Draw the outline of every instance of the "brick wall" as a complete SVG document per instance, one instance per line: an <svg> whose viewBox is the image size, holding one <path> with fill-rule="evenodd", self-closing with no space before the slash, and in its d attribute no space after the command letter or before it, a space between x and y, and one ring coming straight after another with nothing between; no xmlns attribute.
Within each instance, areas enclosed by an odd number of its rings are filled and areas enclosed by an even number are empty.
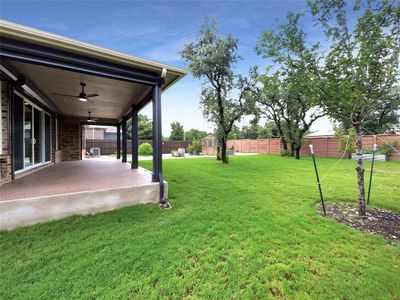
<svg viewBox="0 0 400 300"><path fill-rule="evenodd" d="M78 119L63 117L59 118L58 125L58 136L59 150L55 149L55 123L52 116L51 125L51 137L52 141L51 160L55 162L59 162L62 160L80 160L80 122ZM8 111L10 98L9 91L9 83L5 81L1 81L1 122L2 138L1 142L2 150L2 154L0 154L0 184L11 181L11 172L12 168L11 163L11 156L8 149L9 143L8 139L9 137L8 127L9 123L9 113Z"/></svg>
<svg viewBox="0 0 400 300"><path fill-rule="evenodd" d="M80 120L75 118L65 117L61 117L59 120L59 129L61 133L59 137L59 144L62 154L62 160L79 160L81 156L81 145L80 124Z"/></svg>
<svg viewBox="0 0 400 300"><path fill-rule="evenodd" d="M234 147L235 151L249 153L262 153L277 154L281 153L282 145L279 138L273 138L269 139L250 140L248 139L240 140L229 140L227 144L228 149ZM320 137L308 137L303 140L303 145L301 149L301 155L309 155L309 145L313 144L315 155L323 157L341 157L342 153L339 151L340 147L340 141L333 136L322 136ZM371 148L375 142L380 148L385 141L389 143L394 141L398 141L397 150L400 152L400 135L380 135L374 136L363 136L363 144L365 148ZM400 154L395 152L393 152L388 158L389 160L400 161Z"/></svg>
<svg viewBox="0 0 400 300"><path fill-rule="evenodd" d="M0 184L7 182L11 180L11 173L12 169L11 162L11 156L9 155L8 131L9 120L8 117L8 109L10 94L9 96L8 83L5 81L1 81L1 119L2 141L1 139L2 154L0 154Z"/></svg>
<svg viewBox="0 0 400 300"><path fill-rule="evenodd" d="M62 151L60 150L56 150L55 153L55 158L54 163L58 163L62 161Z"/></svg>

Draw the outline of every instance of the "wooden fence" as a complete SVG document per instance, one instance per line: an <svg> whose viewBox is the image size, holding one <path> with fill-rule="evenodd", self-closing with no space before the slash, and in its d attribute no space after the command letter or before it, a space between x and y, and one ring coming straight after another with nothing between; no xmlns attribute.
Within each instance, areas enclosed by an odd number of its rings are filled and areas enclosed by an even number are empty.
<svg viewBox="0 0 400 300"><path fill-rule="evenodd" d="M89 150L90 148L97 147L101 149L101 154L104 155L112 154L116 153L117 149L117 140L106 140L86 139L86 149ZM172 150L176 150L179 148L187 148L191 143L191 141L163 141L162 149L162 153L171 153ZM132 154L131 140L127 140L127 146L128 154ZM139 140L139 145L143 143L148 143L152 145L152 140Z"/></svg>
<svg viewBox="0 0 400 300"><path fill-rule="evenodd" d="M235 151L249 153L260 153L279 154L282 149L282 144L279 138L273 138L269 139L264 139L252 140L248 139L238 140L229 140L227 145L228 149L234 147ZM308 137L303 140L303 144L301 150L301 155L309 155L309 145L313 144L315 155L323 157L341 157L342 153L339 151L340 147L340 141L333 136L316 136L314 137ZM363 137L363 144L365 148L371 148L373 144L377 144L379 149L384 141L391 143L394 141L398 141L397 151L400 151L400 135L372 135ZM400 161L400 154L394 151L389 156L389 160L396 161Z"/></svg>

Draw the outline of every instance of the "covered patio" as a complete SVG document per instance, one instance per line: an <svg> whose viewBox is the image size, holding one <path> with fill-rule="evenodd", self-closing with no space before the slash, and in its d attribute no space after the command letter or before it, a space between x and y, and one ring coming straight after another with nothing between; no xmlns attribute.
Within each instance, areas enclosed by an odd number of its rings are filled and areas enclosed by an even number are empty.
<svg viewBox="0 0 400 300"><path fill-rule="evenodd" d="M112 210L123 207L143 203L157 203L159 198L159 184L152 181L151 173L143 168L131 169L128 164L122 164L117 161L105 161L93 159L87 160L62 162L32 173L14 181L6 183L1 186L0 203L0 229L6 229L33 224L40 222L58 219L76 214L83 215ZM164 197L168 194L166 181L164 187Z"/></svg>
<svg viewBox="0 0 400 300"><path fill-rule="evenodd" d="M0 21L1 95L2 119L0 131L7 133L1 135L0 162L1 166L0 197L1 228L10 228L62 217L76 213L83 214L107 210L137 203L160 203L161 208L168 208L166 183L163 178L162 167L161 94L186 74L184 70L106 49L57 35L4 21ZM83 131L84 124L116 125L118 142L117 157L114 162L82 161L85 153ZM152 104L153 138L153 169L150 173L138 167L138 112L148 104ZM132 156L131 163L127 165L127 122L130 118L132 126L129 131L131 135Z"/></svg>

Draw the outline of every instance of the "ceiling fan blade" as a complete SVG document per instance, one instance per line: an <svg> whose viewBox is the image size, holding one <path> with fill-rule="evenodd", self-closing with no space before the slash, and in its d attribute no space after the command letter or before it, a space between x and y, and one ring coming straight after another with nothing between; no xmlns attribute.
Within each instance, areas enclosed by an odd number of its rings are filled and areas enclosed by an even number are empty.
<svg viewBox="0 0 400 300"><path fill-rule="evenodd" d="M78 98L80 96L74 95L69 95L63 94L53 93L53 95L61 96L70 97Z"/></svg>
<svg viewBox="0 0 400 300"><path fill-rule="evenodd" d="M87 94L86 97L87 98L95 97L100 96L98 94L94 93L92 94Z"/></svg>

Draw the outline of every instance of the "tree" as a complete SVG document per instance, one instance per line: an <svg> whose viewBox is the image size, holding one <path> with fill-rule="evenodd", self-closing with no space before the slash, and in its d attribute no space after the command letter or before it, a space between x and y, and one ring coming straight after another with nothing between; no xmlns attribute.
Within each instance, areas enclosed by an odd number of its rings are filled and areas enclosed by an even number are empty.
<svg viewBox="0 0 400 300"><path fill-rule="evenodd" d="M170 124L171 128L171 131L170 140L178 140L180 141L184 140L184 130L183 125L179 122L174 122Z"/></svg>
<svg viewBox="0 0 400 300"><path fill-rule="evenodd" d="M138 139L141 140L151 140L152 138L152 123L150 119L145 115L139 114L138 117ZM127 122L127 126L128 138L131 138L131 135L130 135L132 127L132 120L130 117Z"/></svg>
<svg viewBox="0 0 400 300"><path fill-rule="evenodd" d="M259 122L258 118L256 118L251 121L249 126L243 126L241 130L240 138L245 139L256 139L259 137L259 133L261 129L261 126L257 123Z"/></svg>
<svg viewBox="0 0 400 300"><path fill-rule="evenodd" d="M264 126L260 128L258 138L261 139L274 138L279 137L279 135L277 127L274 121L267 121L264 125Z"/></svg>
<svg viewBox="0 0 400 300"><path fill-rule="evenodd" d="M320 86L321 104L334 119L343 124L351 123L356 133L356 144L358 157L356 167L358 187L359 215L365 216L365 204L364 171L362 157L363 144L362 139L365 128L365 121L376 115L386 115L397 108L393 107L387 110L389 104L398 101L399 95L398 91L395 87L399 78L400 20L400 9L397 1L370 1L364 2L356 1L351 9L348 1L342 0L314 0L308 2L317 24L322 26L329 41L330 47L325 59L324 85ZM354 15L359 15L354 26L349 24L348 15L349 11Z"/></svg>
<svg viewBox="0 0 400 300"><path fill-rule="evenodd" d="M206 119L216 125L217 153L217 159L222 159L222 163L228 163L226 152L226 145L229 133L230 133L234 124L241 119L243 115L252 113L254 106L254 100L251 95L255 91L256 81L256 70L252 69L248 78L238 75L234 75L233 68L239 58L237 46L238 41L230 35L224 36L218 36L216 30L215 21L210 22L206 21L200 30L196 41L189 44L181 51L181 55L189 64L189 69L195 78L206 79L202 87L200 104L203 110L203 114Z"/></svg>
<svg viewBox="0 0 400 300"><path fill-rule="evenodd" d="M275 124L278 135L281 139L282 144L284 153L288 152L288 145L286 141L285 137L283 133L283 125L282 114L285 108L284 104L281 100L281 95L278 77L276 73L275 76L268 76L270 77L264 75L260 76L260 80L263 84L263 88L258 99L258 103L260 104L260 108L257 111L258 114L262 114L266 116L268 120L272 121Z"/></svg>
<svg viewBox="0 0 400 300"><path fill-rule="evenodd" d="M365 131L369 134L380 134L388 132L394 124L399 124L399 112L395 110L397 110L400 105L400 97L398 97L400 92L400 88L396 87L388 96L386 103L382 109L376 112L372 112L364 118L363 123L363 127ZM340 125L343 130L348 130L353 127L351 120L342 118Z"/></svg>
<svg viewBox="0 0 400 300"><path fill-rule="evenodd" d="M317 106L316 89L319 79L318 75L320 70L318 62L320 58L319 49L319 44L307 45L307 36L299 24L300 14L295 14L289 12L287 16L288 24L278 25L275 30L268 31L264 32L256 48L257 53L266 58L270 58L275 64L279 66L279 70L269 75L270 68L267 68L267 73L259 78L263 84L264 88L259 99L263 111L267 117L274 121L283 140L284 149L287 148L287 143L290 143L292 155L295 154L296 159L300 159L300 152L303 137L308 133L311 126L318 119L326 115L324 111Z"/></svg>
<svg viewBox="0 0 400 300"><path fill-rule="evenodd" d="M152 138L152 121L145 115L139 114L138 117L138 136L140 140L151 140Z"/></svg>
<svg viewBox="0 0 400 300"><path fill-rule="evenodd" d="M233 125L232 129L228 136L228 140L230 140L239 139L240 137L241 131L239 127L240 126L234 125Z"/></svg>
<svg viewBox="0 0 400 300"><path fill-rule="evenodd" d="M190 129L190 130L185 132L185 140L191 140L189 141L197 140L201 140L207 136L208 135L206 131L202 131L197 129Z"/></svg>

